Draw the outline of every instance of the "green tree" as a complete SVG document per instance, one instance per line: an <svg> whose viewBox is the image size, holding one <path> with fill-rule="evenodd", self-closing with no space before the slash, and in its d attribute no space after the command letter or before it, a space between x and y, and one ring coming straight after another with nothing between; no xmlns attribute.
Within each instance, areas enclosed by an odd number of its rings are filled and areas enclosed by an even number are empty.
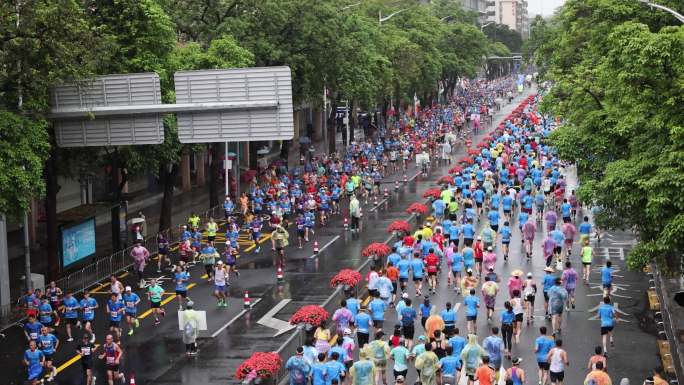
<svg viewBox="0 0 684 385"><path fill-rule="evenodd" d="M544 103L544 108L564 118L564 125L553 133L552 139L562 157L577 164L581 184L579 195L586 202L602 208L596 222L605 227L638 230L640 242L629 254L629 267L640 268L654 258L662 258L671 267L678 267L681 252L684 248L684 196L680 187L684 184L682 161L684 157L682 78L684 74L684 28L666 26L668 15L661 13L656 14L637 3L626 3L615 0L569 0L553 22L554 28L542 42L537 52L538 62L546 68L546 77L555 83Z"/></svg>
<svg viewBox="0 0 684 385"><path fill-rule="evenodd" d="M499 42L503 44L512 52L519 53L521 50L523 43L520 32L510 29L508 25L495 23L485 26L483 30L491 42Z"/></svg>
<svg viewBox="0 0 684 385"><path fill-rule="evenodd" d="M27 209L31 199L45 195L49 276L54 279L58 274L56 203L57 190L56 177L56 154L52 138L52 129L45 117L49 107L50 88L58 83L77 80L91 73L107 50L96 35L96 29L89 24L80 3L74 0L14 0L0 2L0 90L3 109L0 126L0 156L3 166L0 170L0 211L15 217Z"/></svg>

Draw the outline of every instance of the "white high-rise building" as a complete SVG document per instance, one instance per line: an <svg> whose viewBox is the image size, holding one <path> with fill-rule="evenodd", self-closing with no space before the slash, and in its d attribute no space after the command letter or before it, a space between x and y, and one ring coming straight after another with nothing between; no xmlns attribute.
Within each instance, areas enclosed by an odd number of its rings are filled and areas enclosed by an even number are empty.
<svg viewBox="0 0 684 385"><path fill-rule="evenodd" d="M488 0L486 3L486 8L487 22L493 22L506 25L512 30L518 31L525 40L529 35L529 27L528 4L528 0Z"/></svg>
<svg viewBox="0 0 684 385"><path fill-rule="evenodd" d="M480 23L486 22L487 14L487 0L460 0L462 7L466 10L472 11L478 13Z"/></svg>

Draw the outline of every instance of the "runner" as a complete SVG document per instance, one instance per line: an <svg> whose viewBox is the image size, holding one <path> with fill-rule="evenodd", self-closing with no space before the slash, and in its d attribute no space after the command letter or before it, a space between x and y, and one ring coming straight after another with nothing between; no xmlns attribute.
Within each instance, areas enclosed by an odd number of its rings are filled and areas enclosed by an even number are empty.
<svg viewBox="0 0 684 385"><path fill-rule="evenodd" d="M601 323L601 333L604 356L607 357L608 351L608 342L610 342L610 346L614 347L613 330L615 324L618 320L616 311L611 302L610 298L606 296L603 299L603 303L599 305L597 312Z"/></svg>
<svg viewBox="0 0 684 385"><path fill-rule="evenodd" d="M95 310L99 308L99 303L93 298L91 296L89 291L84 291L84 298L80 302L80 308L82 311L82 321L78 325L78 326L82 325L86 331L91 337L91 342L94 343L95 341L95 335L93 329L93 323L95 319ZM69 339L66 341L71 342L71 340ZM66 299L65 304L66 306Z"/></svg>
<svg viewBox="0 0 684 385"><path fill-rule="evenodd" d="M38 345L43 353L44 357L45 368L49 373L47 380L49 382L53 381L55 376L57 375L57 368L53 366L53 357L59 347L60 342L55 335L51 334L49 328L45 326L41 327L41 333L38 338Z"/></svg>
<svg viewBox="0 0 684 385"><path fill-rule="evenodd" d="M183 311L183 303L186 298L187 300L187 282L190 277L189 273L184 269L182 265L178 265L174 273L175 292L175 296L178 301L178 311Z"/></svg>
<svg viewBox="0 0 684 385"><path fill-rule="evenodd" d="M522 358L516 357L512 359L512 367L506 370L505 380L510 381L511 385L522 385L526 383L525 371L519 367L520 363L522 362Z"/></svg>
<svg viewBox="0 0 684 385"><path fill-rule="evenodd" d="M43 366L45 365L45 356L43 352L37 349L37 344L35 340L31 340L29 343L29 348L24 352L23 359L24 364L27 368L27 381L32 385L37 385L42 383Z"/></svg>
<svg viewBox="0 0 684 385"><path fill-rule="evenodd" d="M467 328L469 334L476 334L476 324L478 309L480 306L480 302L479 298L475 296L475 289L470 289L469 294L465 297L463 302L466 309Z"/></svg>
<svg viewBox="0 0 684 385"><path fill-rule="evenodd" d="M593 259L593 250L591 246L589 246L589 240L587 239L583 241L583 246L581 252L581 257L583 268L583 280L585 284L589 284L589 278L591 270L591 266Z"/></svg>
<svg viewBox="0 0 684 385"><path fill-rule="evenodd" d="M568 300L566 306L566 310L569 310L570 308L575 309L575 293L576 285L578 278L578 274L572 266L571 262L567 261L565 264L565 268L562 274L561 280L564 287L568 294Z"/></svg>
<svg viewBox="0 0 684 385"><path fill-rule="evenodd" d="M134 329L139 327L139 321L137 318L137 307L141 300L137 294L132 292L132 288L129 286L125 286L125 292L123 295L123 299L125 307L125 313L126 319L129 329L128 335L134 335Z"/></svg>
<svg viewBox="0 0 684 385"><path fill-rule="evenodd" d="M549 377L552 384L557 385L562 385L563 383L565 371L565 367L569 365L569 363L566 351L562 349L562 339L555 339L555 346L548 352L547 359L549 363Z"/></svg>
<svg viewBox="0 0 684 385"><path fill-rule="evenodd" d="M228 297L229 278L229 274L222 261L218 260L215 265L213 270L214 288L214 295L217 299L217 307L227 307L228 305L226 301Z"/></svg>
<svg viewBox="0 0 684 385"><path fill-rule="evenodd" d="M78 318L78 311L81 306L77 300L73 296L72 291L67 291L63 300L64 310L64 315L66 326L67 337L67 342L73 342L72 333L72 327L75 326L80 325ZM89 292L85 291L84 296Z"/></svg>
<svg viewBox="0 0 684 385"><path fill-rule="evenodd" d="M165 315L165 311L161 305L162 297L164 293L164 289L157 283L156 279L152 278L147 291L147 295L150 302L150 306L154 315L155 320L154 324L157 325L161 322L159 316L164 317Z"/></svg>
<svg viewBox="0 0 684 385"><path fill-rule="evenodd" d="M120 380L121 384L125 384L125 374L120 372L120 360L123 355L123 351L119 345L114 342L114 337L110 334L105 337L105 343L102 345L103 353L99 355L99 359L104 360L106 365L106 369L109 385L114 385L114 379Z"/></svg>
<svg viewBox="0 0 684 385"><path fill-rule="evenodd" d="M539 328L540 336L535 341L535 345L534 350L539 368L538 373L539 385L546 385L549 378L550 363L549 354L554 345L554 340L547 336L547 328L543 326Z"/></svg>
<svg viewBox="0 0 684 385"><path fill-rule="evenodd" d="M51 307L54 312L54 322L53 326L57 327L60 323L59 311L62 299L63 293L61 289L57 286L55 281L51 281L47 289L46 290L45 294L49 299L49 303Z"/></svg>
<svg viewBox="0 0 684 385"><path fill-rule="evenodd" d="M80 358L81 364L86 380L86 385L95 385L96 378L93 374L93 355L96 348L94 344L90 341L90 337L87 333L82 336L82 341L76 346L76 351Z"/></svg>
<svg viewBox="0 0 684 385"><path fill-rule="evenodd" d="M561 285L561 278L557 276L554 280L554 285L548 291L548 311L552 318L552 327L554 331L554 335L558 336L561 332L562 324L562 316L564 307L568 299L568 293Z"/></svg>
<svg viewBox="0 0 684 385"><path fill-rule="evenodd" d="M114 333L116 342L120 340L122 333L122 329L120 324L125 308L124 304L118 298L116 293L112 293L109 299L106 304L106 310L109 317L109 331Z"/></svg>
<svg viewBox="0 0 684 385"><path fill-rule="evenodd" d="M523 291L525 306L525 312L526 324L529 325L534 322L534 304L536 296L537 291L537 287L536 283L533 278L533 274L530 272L528 272L527 277L523 286Z"/></svg>

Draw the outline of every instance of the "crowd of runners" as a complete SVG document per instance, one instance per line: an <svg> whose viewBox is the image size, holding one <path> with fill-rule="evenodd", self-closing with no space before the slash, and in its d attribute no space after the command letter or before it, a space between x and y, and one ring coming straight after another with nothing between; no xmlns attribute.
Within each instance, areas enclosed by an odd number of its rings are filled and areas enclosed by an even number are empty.
<svg viewBox="0 0 684 385"><path fill-rule="evenodd" d="M614 331L619 319L611 298L614 272L610 261L597 261L589 239L598 236L576 195L566 182L566 168L546 139L558 122L541 115L537 109L538 96L531 96L523 110L484 140L484 144L459 168L452 169L452 178L441 187L440 196L432 199L431 217L413 233L399 236L387 258L373 265L367 278L369 298L365 300L350 293L333 315L331 328L320 326L286 363L290 385L386 385L391 377L396 385L408 382L408 371L415 371L416 382L425 385L460 384L463 376L467 384L497 384L518 385L530 383L562 385L570 359L586 367L585 385L612 385L608 362L615 343ZM575 291L578 285L588 285L593 264L598 264L603 291L601 304L595 309L599 324L594 355L587 357L569 357L562 335L564 311L575 308ZM519 232L525 259L530 262L534 248L541 248L545 267L542 281L536 282L533 271L512 270L510 276L500 277L497 259L507 263L514 232ZM412 129L417 134L436 126L449 127L433 133L447 135L458 130L448 118L448 109L425 110ZM441 281L454 290L450 300L440 309L431 302ZM534 352L536 370L531 372L520 367L524 351ZM645 384L666 384L662 368L656 368ZM534 321L535 302L543 300L544 322ZM519 342L522 333L537 334L533 344L526 346ZM477 320L487 319L487 333L477 329ZM456 324L459 317L466 317L466 329L460 331ZM383 323L395 311L397 322L394 326ZM497 311L497 295L501 290L506 299Z"/></svg>
<svg viewBox="0 0 684 385"><path fill-rule="evenodd" d="M352 143L343 153L318 156L310 151L294 168L278 162L259 172L236 201L227 196L224 204L225 216L220 224L211 217L205 224L193 213L181 227L179 240L167 239L162 232L157 235L158 253L155 257L139 242L129 251L133 266L132 273L137 274L138 287L125 286L114 274L108 284L108 299L101 305L87 290L78 296L68 291L63 292L53 281L45 290L29 291L23 298L27 316L23 326L28 347L24 354L24 362L28 371L28 382L32 384L53 380L57 373L53 358L58 349L68 349L79 354L87 385L95 384L93 367L96 359L105 361L108 384L125 381L124 373L120 370L125 336L131 336L140 325L138 308L143 300L148 300L155 326L161 322L165 315L162 299L165 294L176 293L179 311L191 304L187 296L190 274L195 263L203 264L208 282L213 285L218 307L226 307L231 276L240 277L236 262L247 249L259 254L267 232L278 266L284 267L291 228L297 239L295 247L303 248L318 227L325 226L333 215L343 215L342 204L348 207L352 231L359 231L362 204L378 198L382 194L381 183L388 174L406 174L411 163L422 155L426 172L431 164L430 159L450 159L452 150L458 145L471 144L469 134L490 123L493 111L500 107L501 100L511 93L515 86L512 77L489 82L481 81L463 82L450 105L425 110L421 116L433 116L426 123L417 125L411 114L398 115L393 113L386 126L382 125L366 140ZM173 288L164 288L161 282L144 277L149 268L171 272ZM106 330L93 330L96 318L105 317L108 325ZM196 345L186 343L189 356L197 353ZM99 344L95 334L105 335ZM244 243L245 234L252 240Z"/></svg>

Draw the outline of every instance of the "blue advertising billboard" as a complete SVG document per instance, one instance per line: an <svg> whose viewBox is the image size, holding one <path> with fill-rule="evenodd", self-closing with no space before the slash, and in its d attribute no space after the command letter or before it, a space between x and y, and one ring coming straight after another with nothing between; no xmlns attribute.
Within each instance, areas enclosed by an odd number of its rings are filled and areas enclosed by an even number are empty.
<svg viewBox="0 0 684 385"><path fill-rule="evenodd" d="M95 218L91 218L77 224L65 226L61 227L61 246L62 268L66 268L82 260L95 254L96 250L95 225Z"/></svg>

